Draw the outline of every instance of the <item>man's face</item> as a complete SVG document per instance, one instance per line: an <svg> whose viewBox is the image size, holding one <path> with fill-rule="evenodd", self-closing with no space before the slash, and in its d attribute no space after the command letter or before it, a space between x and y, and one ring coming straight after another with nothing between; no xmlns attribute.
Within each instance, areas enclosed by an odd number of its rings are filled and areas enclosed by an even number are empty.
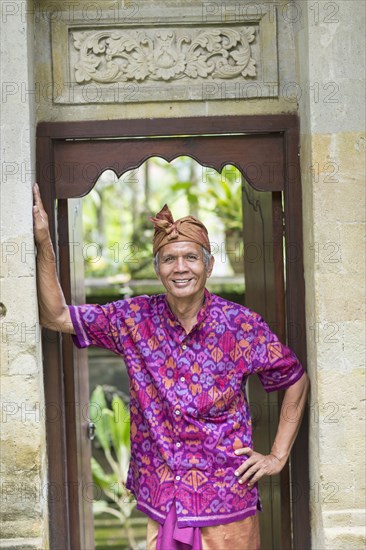
<svg viewBox="0 0 366 550"><path fill-rule="evenodd" d="M206 270L202 248L200 245L190 242L176 242L164 246L160 249L159 254L158 275L167 292L167 295L176 299L194 298L195 295L201 293L205 286L207 278L211 276L214 260L212 256L210 262L208 269Z"/></svg>

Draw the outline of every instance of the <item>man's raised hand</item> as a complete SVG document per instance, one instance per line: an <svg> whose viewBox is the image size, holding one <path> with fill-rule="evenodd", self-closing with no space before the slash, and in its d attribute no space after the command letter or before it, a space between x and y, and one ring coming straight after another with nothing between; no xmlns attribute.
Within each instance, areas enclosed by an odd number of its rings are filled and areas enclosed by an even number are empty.
<svg viewBox="0 0 366 550"><path fill-rule="evenodd" d="M45 244L50 242L51 238L50 237L49 228L48 217L43 205L40 194L39 187L37 183L35 183L32 188L33 194L33 211L34 233L35 240L37 245Z"/></svg>

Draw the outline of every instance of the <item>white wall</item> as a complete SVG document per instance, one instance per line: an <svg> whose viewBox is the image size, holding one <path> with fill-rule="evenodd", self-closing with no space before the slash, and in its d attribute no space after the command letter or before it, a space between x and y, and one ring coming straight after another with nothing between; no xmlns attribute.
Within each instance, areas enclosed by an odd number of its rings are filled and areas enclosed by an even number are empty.
<svg viewBox="0 0 366 550"><path fill-rule="evenodd" d="M34 87L34 64L33 60L34 30L32 11L31 2L2 2L1 33L1 79L2 83L1 114L1 290L1 390L2 411L1 454L2 463L1 536L12 541L1 542L1 548L47 548L48 526L46 499L47 491L43 384L41 350L39 336L35 276L34 245L33 241L31 185L35 178L35 109L32 91Z"/></svg>
<svg viewBox="0 0 366 550"><path fill-rule="evenodd" d="M301 161L304 211L304 235L308 363L312 386L312 397L310 413L310 450L312 533L313 549L363 548L365 531L364 449L364 325L364 252L365 189L364 184L365 163L364 104L365 76L364 40L365 6L356 0L340 0L336 2L298 2L303 15L296 29L298 79L304 93L299 106L301 121Z"/></svg>

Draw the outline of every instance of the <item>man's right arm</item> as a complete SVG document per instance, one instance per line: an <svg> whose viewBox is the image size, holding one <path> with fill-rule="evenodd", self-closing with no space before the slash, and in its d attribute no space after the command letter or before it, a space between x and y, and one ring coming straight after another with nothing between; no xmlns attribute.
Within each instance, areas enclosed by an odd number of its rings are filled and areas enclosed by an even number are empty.
<svg viewBox="0 0 366 550"><path fill-rule="evenodd" d="M42 326L57 331L74 334L75 333L66 301L57 276L56 263L56 259L49 231L48 217L41 200L38 184L34 184L33 189L34 204L33 209L34 233L37 250L37 282L38 298L40 322Z"/></svg>

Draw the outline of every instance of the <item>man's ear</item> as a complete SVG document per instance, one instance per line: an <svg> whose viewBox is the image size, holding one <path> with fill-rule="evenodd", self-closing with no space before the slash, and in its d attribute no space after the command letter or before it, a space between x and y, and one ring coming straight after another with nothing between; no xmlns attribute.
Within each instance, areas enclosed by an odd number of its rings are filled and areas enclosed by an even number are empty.
<svg viewBox="0 0 366 550"><path fill-rule="evenodd" d="M158 268L158 259L156 263L155 259L154 257L153 264L154 270L158 279L161 280Z"/></svg>
<svg viewBox="0 0 366 550"><path fill-rule="evenodd" d="M211 256L210 259L209 265L207 271L207 278L209 278L211 276L213 269L215 261L215 260L214 256Z"/></svg>

